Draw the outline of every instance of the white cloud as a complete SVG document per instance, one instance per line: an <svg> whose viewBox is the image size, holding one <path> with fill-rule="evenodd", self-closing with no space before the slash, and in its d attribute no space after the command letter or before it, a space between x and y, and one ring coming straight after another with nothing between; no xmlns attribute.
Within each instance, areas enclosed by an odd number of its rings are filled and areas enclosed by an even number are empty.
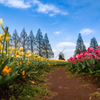
<svg viewBox="0 0 100 100"><path fill-rule="evenodd" d="M56 31L56 32L53 33L56 34L58 34L56 35L60 34L60 31Z"/></svg>
<svg viewBox="0 0 100 100"><path fill-rule="evenodd" d="M53 13L48 15L51 16L49 17L53 17L55 14Z"/></svg>
<svg viewBox="0 0 100 100"><path fill-rule="evenodd" d="M52 4L44 4L38 0L33 0L33 4L37 4L38 6L37 11L41 13L49 14L50 17L51 15L51 17L57 14L65 15L69 15L67 14L69 13L62 11L58 8Z"/></svg>
<svg viewBox="0 0 100 100"><path fill-rule="evenodd" d="M31 6L30 2L28 2L30 1L26 2L23 0L0 0L0 3L4 4L5 6L18 8L30 8Z"/></svg>
<svg viewBox="0 0 100 100"><path fill-rule="evenodd" d="M27 8L31 8L35 6L36 4L38 7L36 9L37 12L47 14L51 17L52 17L57 14L66 15L68 15L68 13L61 10L59 8L52 4L43 4L41 1L37 0L0 0L0 3L5 5L5 6L17 8L24 8L22 9Z"/></svg>
<svg viewBox="0 0 100 100"><path fill-rule="evenodd" d="M81 34L86 35L90 34L94 32L95 31L88 28L84 29L83 28L80 32Z"/></svg>
<svg viewBox="0 0 100 100"><path fill-rule="evenodd" d="M76 43L70 42L60 42L62 43L59 43L58 42L57 47L61 47L70 46L76 46Z"/></svg>

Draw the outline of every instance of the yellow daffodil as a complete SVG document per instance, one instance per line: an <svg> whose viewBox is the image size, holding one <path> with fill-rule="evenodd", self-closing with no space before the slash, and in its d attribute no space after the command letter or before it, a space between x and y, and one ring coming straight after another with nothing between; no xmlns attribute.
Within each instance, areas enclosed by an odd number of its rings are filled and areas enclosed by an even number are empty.
<svg viewBox="0 0 100 100"><path fill-rule="evenodd" d="M0 42L0 49L1 51L3 46L2 46Z"/></svg>
<svg viewBox="0 0 100 100"><path fill-rule="evenodd" d="M7 32L6 38L6 42L9 42L10 38L9 32L8 34Z"/></svg>
<svg viewBox="0 0 100 100"><path fill-rule="evenodd" d="M0 34L0 42L4 41L3 40L2 34Z"/></svg>
<svg viewBox="0 0 100 100"><path fill-rule="evenodd" d="M3 19L1 17L0 21L0 25L3 31L5 31L3 27Z"/></svg>
<svg viewBox="0 0 100 100"><path fill-rule="evenodd" d="M20 47L20 51L23 51L23 47Z"/></svg>

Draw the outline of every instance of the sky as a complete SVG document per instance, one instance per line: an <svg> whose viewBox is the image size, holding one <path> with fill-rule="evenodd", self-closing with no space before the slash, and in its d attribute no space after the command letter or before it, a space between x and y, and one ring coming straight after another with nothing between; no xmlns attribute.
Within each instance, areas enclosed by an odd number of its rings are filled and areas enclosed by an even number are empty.
<svg viewBox="0 0 100 100"><path fill-rule="evenodd" d="M45 32L46 34L47 32L48 36L50 43L55 55L54 58L54 59L58 59L58 56L59 52L63 51L66 60L71 56L73 56L75 50L77 38L78 38L78 34L81 33L83 41L87 49L89 47L91 39L94 37L95 37L99 45L100 45L100 0L0 0L0 18L3 18L4 24L3 22L4 27L7 26L9 27L9 33L12 35L15 29L16 29L19 35L24 27L28 35L32 29L34 36L36 36L37 30L40 28L44 37ZM0 32L2 32L2 31L0 27Z"/></svg>

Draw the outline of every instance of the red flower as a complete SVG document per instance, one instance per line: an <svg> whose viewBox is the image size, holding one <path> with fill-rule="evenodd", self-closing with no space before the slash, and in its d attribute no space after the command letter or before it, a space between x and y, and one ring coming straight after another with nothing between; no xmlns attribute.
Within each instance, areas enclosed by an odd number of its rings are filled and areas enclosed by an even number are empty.
<svg viewBox="0 0 100 100"><path fill-rule="evenodd" d="M80 55L83 56L83 52L80 52Z"/></svg>
<svg viewBox="0 0 100 100"><path fill-rule="evenodd" d="M100 46L98 46L98 47L100 51Z"/></svg>
<svg viewBox="0 0 100 100"><path fill-rule="evenodd" d="M93 54L93 56L92 54L93 58L98 59L97 56L98 55Z"/></svg>
<svg viewBox="0 0 100 100"><path fill-rule="evenodd" d="M83 54L85 56L89 56L89 54L86 50Z"/></svg>
<svg viewBox="0 0 100 100"><path fill-rule="evenodd" d="M97 54L99 53L99 49L95 49L94 53Z"/></svg>
<svg viewBox="0 0 100 100"><path fill-rule="evenodd" d="M88 50L88 52L92 53L94 49L93 47L89 47Z"/></svg>
<svg viewBox="0 0 100 100"><path fill-rule="evenodd" d="M98 53L99 58L100 57L100 53Z"/></svg>
<svg viewBox="0 0 100 100"><path fill-rule="evenodd" d="M74 60L73 56L72 58L71 56L68 60L69 62Z"/></svg>

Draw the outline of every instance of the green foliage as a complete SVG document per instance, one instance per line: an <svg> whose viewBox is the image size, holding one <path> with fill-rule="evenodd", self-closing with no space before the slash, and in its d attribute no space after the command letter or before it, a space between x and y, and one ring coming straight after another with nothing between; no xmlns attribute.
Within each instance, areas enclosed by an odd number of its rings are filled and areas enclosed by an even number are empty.
<svg viewBox="0 0 100 100"><path fill-rule="evenodd" d="M46 58L50 58L54 57L54 53L53 52L50 44L49 41L47 34L47 32L44 37L44 46L43 44L44 50L44 55L42 55Z"/></svg>
<svg viewBox="0 0 100 100"><path fill-rule="evenodd" d="M5 96L4 95L6 94L7 99L12 100L17 100L15 99L20 100L40 100L41 98L41 100L45 97L43 96L46 96L50 94L50 91L49 91L47 86L44 84L45 80L45 77L49 74L46 70L46 69L45 67L45 70L39 70L39 72L26 77L25 79L22 79L20 76L13 81L12 84L11 83L8 87L7 86L5 91L3 87L2 89L1 87L0 92L2 96L2 99L5 99ZM48 68L47 68L49 71L49 72L58 67L50 67ZM4 91L1 90L3 89Z"/></svg>
<svg viewBox="0 0 100 100"><path fill-rule="evenodd" d="M90 47L94 47L92 48L97 49L98 48L98 44L96 38L94 36L91 40L90 45Z"/></svg>
<svg viewBox="0 0 100 100"><path fill-rule="evenodd" d="M43 40L44 42L43 38L42 33L40 29L38 29L36 36L36 50L38 51L38 55L41 56L43 56L43 53L42 55L43 51Z"/></svg>
<svg viewBox="0 0 100 100"><path fill-rule="evenodd" d="M35 38L33 34L33 31L31 30L29 35L28 38L28 42L29 48L31 51L33 53L35 45Z"/></svg>
<svg viewBox="0 0 100 100"><path fill-rule="evenodd" d="M82 52L86 51L86 47L85 46L80 32L77 40L77 41L76 47L75 54L80 54L78 53Z"/></svg>
<svg viewBox="0 0 100 100"><path fill-rule="evenodd" d="M20 35L21 41L21 45L23 48L24 53L25 52L25 48L26 49L28 44L27 43L28 40L26 30L25 32L25 28L24 27Z"/></svg>

